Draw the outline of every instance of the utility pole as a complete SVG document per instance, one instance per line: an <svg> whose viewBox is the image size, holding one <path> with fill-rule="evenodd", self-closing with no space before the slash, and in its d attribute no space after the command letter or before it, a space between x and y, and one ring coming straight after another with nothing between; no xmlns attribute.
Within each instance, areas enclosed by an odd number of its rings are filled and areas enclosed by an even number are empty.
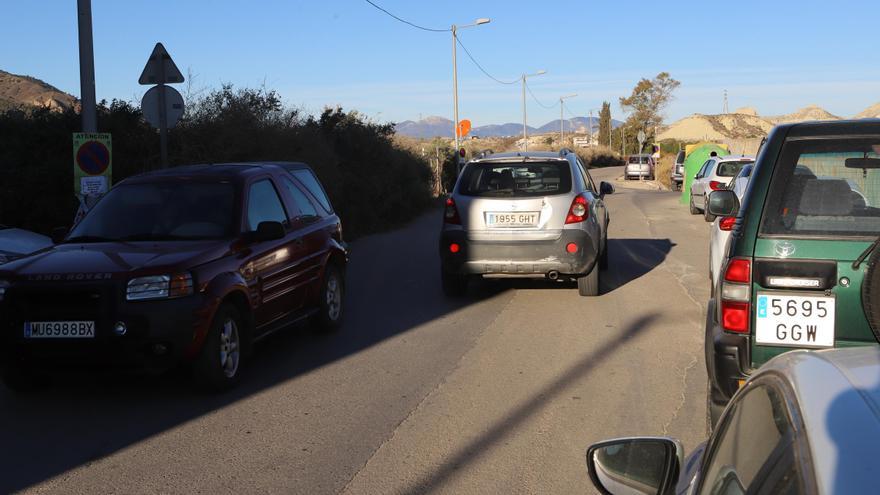
<svg viewBox="0 0 880 495"><path fill-rule="evenodd" d="M588 134L589 146L592 147L592 139L593 117L593 111L594 110L590 109L590 113L588 129Z"/></svg>
<svg viewBox="0 0 880 495"><path fill-rule="evenodd" d="M91 0L77 0L78 20L79 51L81 96L81 115L83 132L97 132L94 59L92 25Z"/></svg>
<svg viewBox="0 0 880 495"><path fill-rule="evenodd" d="M489 23L491 19L485 18L480 18L471 24L459 27L453 24L450 30L452 34L452 52L453 74L453 86L454 116L453 129L455 150L457 163L461 159L459 152L460 147L459 124L458 86L457 79L457 30Z"/></svg>
<svg viewBox="0 0 880 495"><path fill-rule="evenodd" d="M569 98L576 97L578 94L572 94L568 95L559 97L560 111L560 147L563 148L565 147L564 138L564 113L563 115L564 107L564 100Z"/></svg>
<svg viewBox="0 0 880 495"><path fill-rule="evenodd" d="M522 100L523 122L523 150L526 151L528 150L527 121L526 100L526 81L528 77L538 76L546 73L546 70L540 70L533 74L527 74L523 73L521 77L522 85Z"/></svg>

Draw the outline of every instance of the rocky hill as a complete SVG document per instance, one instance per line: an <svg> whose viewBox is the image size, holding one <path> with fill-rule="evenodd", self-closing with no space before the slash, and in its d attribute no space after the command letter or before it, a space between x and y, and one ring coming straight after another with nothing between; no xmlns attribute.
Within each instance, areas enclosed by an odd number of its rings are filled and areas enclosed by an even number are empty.
<svg viewBox="0 0 880 495"><path fill-rule="evenodd" d="M76 103L76 98L34 77L13 74L0 70L0 111L12 109L26 109L34 107L48 107L54 110L63 111L74 107Z"/></svg>
<svg viewBox="0 0 880 495"><path fill-rule="evenodd" d="M880 118L880 103L876 103L863 111L855 115L853 118L857 119L870 118Z"/></svg>
<svg viewBox="0 0 880 495"><path fill-rule="evenodd" d="M721 141L733 139L748 139L764 137L776 124L814 120L840 120L840 118L815 105L810 105L793 113L779 116L761 117L754 108L748 107L737 109L733 113L712 115L695 114L668 125L659 135L659 140L672 139L683 141L691 141L708 140ZM875 110L880 114L880 103Z"/></svg>

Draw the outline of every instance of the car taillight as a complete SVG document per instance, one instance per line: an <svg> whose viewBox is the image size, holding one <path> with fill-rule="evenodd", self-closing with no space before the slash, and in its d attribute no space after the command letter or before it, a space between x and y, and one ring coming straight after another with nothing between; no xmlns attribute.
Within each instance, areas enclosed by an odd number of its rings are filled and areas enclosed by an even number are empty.
<svg viewBox="0 0 880 495"><path fill-rule="evenodd" d="M720 230L725 231L731 231L735 225L736 217L722 217L719 221L719 226Z"/></svg>
<svg viewBox="0 0 880 495"><path fill-rule="evenodd" d="M733 258L727 264L721 286L721 317L722 327L727 331L739 333L749 333L751 282L751 260L747 258Z"/></svg>
<svg viewBox="0 0 880 495"><path fill-rule="evenodd" d="M709 186L711 190L716 191L721 190L726 188L726 184L722 182L718 181L710 181Z"/></svg>
<svg viewBox="0 0 880 495"><path fill-rule="evenodd" d="M461 223L460 217L454 201L450 196L446 200L446 204L444 216L444 222L450 224L460 225Z"/></svg>
<svg viewBox="0 0 880 495"><path fill-rule="evenodd" d="M565 224L570 224L582 222L586 220L588 216L589 204L586 198L582 195L578 195L573 200L566 219Z"/></svg>

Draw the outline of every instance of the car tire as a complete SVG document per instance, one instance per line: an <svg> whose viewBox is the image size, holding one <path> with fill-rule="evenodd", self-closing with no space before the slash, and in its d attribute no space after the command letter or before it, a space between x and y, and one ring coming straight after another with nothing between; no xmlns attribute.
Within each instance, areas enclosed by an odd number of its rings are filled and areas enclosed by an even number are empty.
<svg viewBox="0 0 880 495"><path fill-rule="evenodd" d="M326 332L330 332L336 330L341 326L344 310L345 280L341 270L335 263L328 263L324 271L324 276L322 280L320 295L319 310L317 314L313 317L314 326L321 331Z"/></svg>
<svg viewBox="0 0 880 495"><path fill-rule="evenodd" d="M605 270L608 268L609 263L608 259L607 240L607 235L603 239L600 254L599 261L599 265L600 269Z"/></svg>
<svg viewBox="0 0 880 495"><path fill-rule="evenodd" d="M244 355L244 340L247 331L237 308L228 304L224 304L217 310L208 332L200 353L193 366L194 378L199 388L209 392L220 392L233 388L240 380Z"/></svg>
<svg viewBox="0 0 880 495"><path fill-rule="evenodd" d="M599 263L596 263L592 269L588 274L577 278L578 291L581 296L590 297L599 296L599 290L600 268Z"/></svg>
<svg viewBox="0 0 880 495"><path fill-rule="evenodd" d="M704 217L706 221L711 223L715 220L716 216L711 214L708 209L707 204L703 211ZM708 203L706 202L708 201L704 200L704 204Z"/></svg>
<svg viewBox="0 0 880 495"><path fill-rule="evenodd" d="M448 273L444 271L441 274L441 283L443 292L447 297L458 298L464 297L467 291L468 281L467 276L463 275Z"/></svg>
<svg viewBox="0 0 880 495"><path fill-rule="evenodd" d="M696 207L694 204L693 200L693 196L691 193L689 203L689 210L690 214L694 215L698 215L700 212Z"/></svg>

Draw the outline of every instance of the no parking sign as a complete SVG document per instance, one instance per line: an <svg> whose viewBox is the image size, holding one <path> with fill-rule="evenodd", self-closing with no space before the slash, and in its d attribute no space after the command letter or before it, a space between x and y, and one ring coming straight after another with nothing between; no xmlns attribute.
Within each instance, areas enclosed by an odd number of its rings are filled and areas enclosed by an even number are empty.
<svg viewBox="0 0 880 495"><path fill-rule="evenodd" d="M73 133L74 183L76 194L82 196L98 196L106 193L111 185L112 171L112 149L110 133Z"/></svg>

